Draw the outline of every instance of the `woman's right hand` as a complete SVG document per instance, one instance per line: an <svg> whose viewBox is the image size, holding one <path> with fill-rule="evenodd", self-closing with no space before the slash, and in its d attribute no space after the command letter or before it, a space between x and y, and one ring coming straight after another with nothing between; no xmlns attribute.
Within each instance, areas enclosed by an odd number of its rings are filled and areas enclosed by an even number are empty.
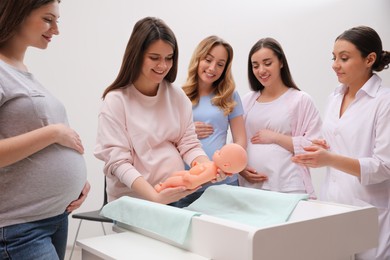
<svg viewBox="0 0 390 260"><path fill-rule="evenodd" d="M195 127L195 131L197 135L198 139L203 139L209 137L212 133L213 135L214 130L212 125L203 122L197 121L194 122Z"/></svg>
<svg viewBox="0 0 390 260"><path fill-rule="evenodd" d="M75 150L81 154L85 153L84 152L84 148L82 144L82 142L79 135L78 135L76 131L67 126L63 124L57 124L52 126L56 128L56 135L55 142L61 145Z"/></svg>
<svg viewBox="0 0 390 260"><path fill-rule="evenodd" d="M268 178L266 174L257 172L255 169L249 166L247 166L244 170L239 173L244 179L250 183L257 183L266 181Z"/></svg>
<svg viewBox="0 0 390 260"><path fill-rule="evenodd" d="M311 141L313 145L315 145L319 146L324 149L328 150L330 147L326 141L325 139L315 139Z"/></svg>
<svg viewBox="0 0 390 260"><path fill-rule="evenodd" d="M185 186L179 186L172 188L166 188L159 192L156 191L154 187L141 176L140 176L134 180L131 187L132 191L136 193L140 197L147 200L158 203L165 204L169 204L177 201L191 194L200 188L200 187L191 190L187 190Z"/></svg>
<svg viewBox="0 0 390 260"><path fill-rule="evenodd" d="M190 190L186 189L186 187L182 186L178 186L180 187L168 188L167 188L157 193L156 197L155 202L161 203L164 204L169 204L177 201L193 193L198 190L200 186L194 189Z"/></svg>

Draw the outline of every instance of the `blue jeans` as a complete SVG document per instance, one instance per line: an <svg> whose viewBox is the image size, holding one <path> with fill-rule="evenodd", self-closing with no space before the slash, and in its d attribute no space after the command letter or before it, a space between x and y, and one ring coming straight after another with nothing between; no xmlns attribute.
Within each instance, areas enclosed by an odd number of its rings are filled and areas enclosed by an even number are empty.
<svg viewBox="0 0 390 260"><path fill-rule="evenodd" d="M64 259L65 256L68 230L68 214L66 212L57 216L37 221L13 225L0 228L0 260L28 260L26 259L53 260Z"/></svg>

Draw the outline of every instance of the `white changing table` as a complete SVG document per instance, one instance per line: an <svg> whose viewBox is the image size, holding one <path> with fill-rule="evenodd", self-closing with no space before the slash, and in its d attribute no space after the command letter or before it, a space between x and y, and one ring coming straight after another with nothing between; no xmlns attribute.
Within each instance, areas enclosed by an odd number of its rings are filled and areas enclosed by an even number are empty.
<svg viewBox="0 0 390 260"><path fill-rule="evenodd" d="M378 232L377 210L373 207L358 207L312 200L307 201L300 201L287 222L264 228L257 228L234 222L210 216L204 215L193 217L191 225L192 230L189 234L189 239L185 245L178 245L173 242L146 231L120 223L116 223L115 230L121 233L76 241L77 245L82 247L82 260L101 259L170 259L199 260L203 259L226 260L250 260L254 259L267 260L352 260L354 254L377 246Z"/></svg>

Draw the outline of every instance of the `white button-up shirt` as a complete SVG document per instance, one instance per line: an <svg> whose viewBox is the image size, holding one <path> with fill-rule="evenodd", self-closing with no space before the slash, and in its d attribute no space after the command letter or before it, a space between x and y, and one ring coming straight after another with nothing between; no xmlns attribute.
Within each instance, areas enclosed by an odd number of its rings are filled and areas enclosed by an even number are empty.
<svg viewBox="0 0 390 260"><path fill-rule="evenodd" d="M349 106L340 118L340 110L344 94L346 90L346 86L341 85L330 95L325 115L323 127L323 137L330 145L330 150L335 153L349 157L358 159L360 163L361 178L350 175L330 167L327 170L327 174L324 185L322 197L325 200L360 206L370 204L379 208L389 209L390 203L390 88L381 87L381 78L374 74L357 93L355 99Z"/></svg>

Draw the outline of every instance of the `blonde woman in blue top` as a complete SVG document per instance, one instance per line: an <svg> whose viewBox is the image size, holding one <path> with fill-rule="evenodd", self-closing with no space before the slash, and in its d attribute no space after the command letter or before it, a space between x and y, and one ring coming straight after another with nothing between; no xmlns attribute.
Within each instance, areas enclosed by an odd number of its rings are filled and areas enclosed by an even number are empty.
<svg viewBox="0 0 390 260"><path fill-rule="evenodd" d="M215 35L204 38L198 45L194 52L190 61L187 80L183 87L183 89L193 104L193 116L197 134L207 155L211 158L214 152L227 143L229 126L232 134L232 141L246 148L246 136L243 117L243 110L239 94L235 90L235 83L231 71L233 55L233 50L230 44ZM204 185L194 193L175 203L175 206L182 207L187 206L201 196L205 189L214 183L209 183ZM238 185L237 175L235 174L218 183L223 184Z"/></svg>

